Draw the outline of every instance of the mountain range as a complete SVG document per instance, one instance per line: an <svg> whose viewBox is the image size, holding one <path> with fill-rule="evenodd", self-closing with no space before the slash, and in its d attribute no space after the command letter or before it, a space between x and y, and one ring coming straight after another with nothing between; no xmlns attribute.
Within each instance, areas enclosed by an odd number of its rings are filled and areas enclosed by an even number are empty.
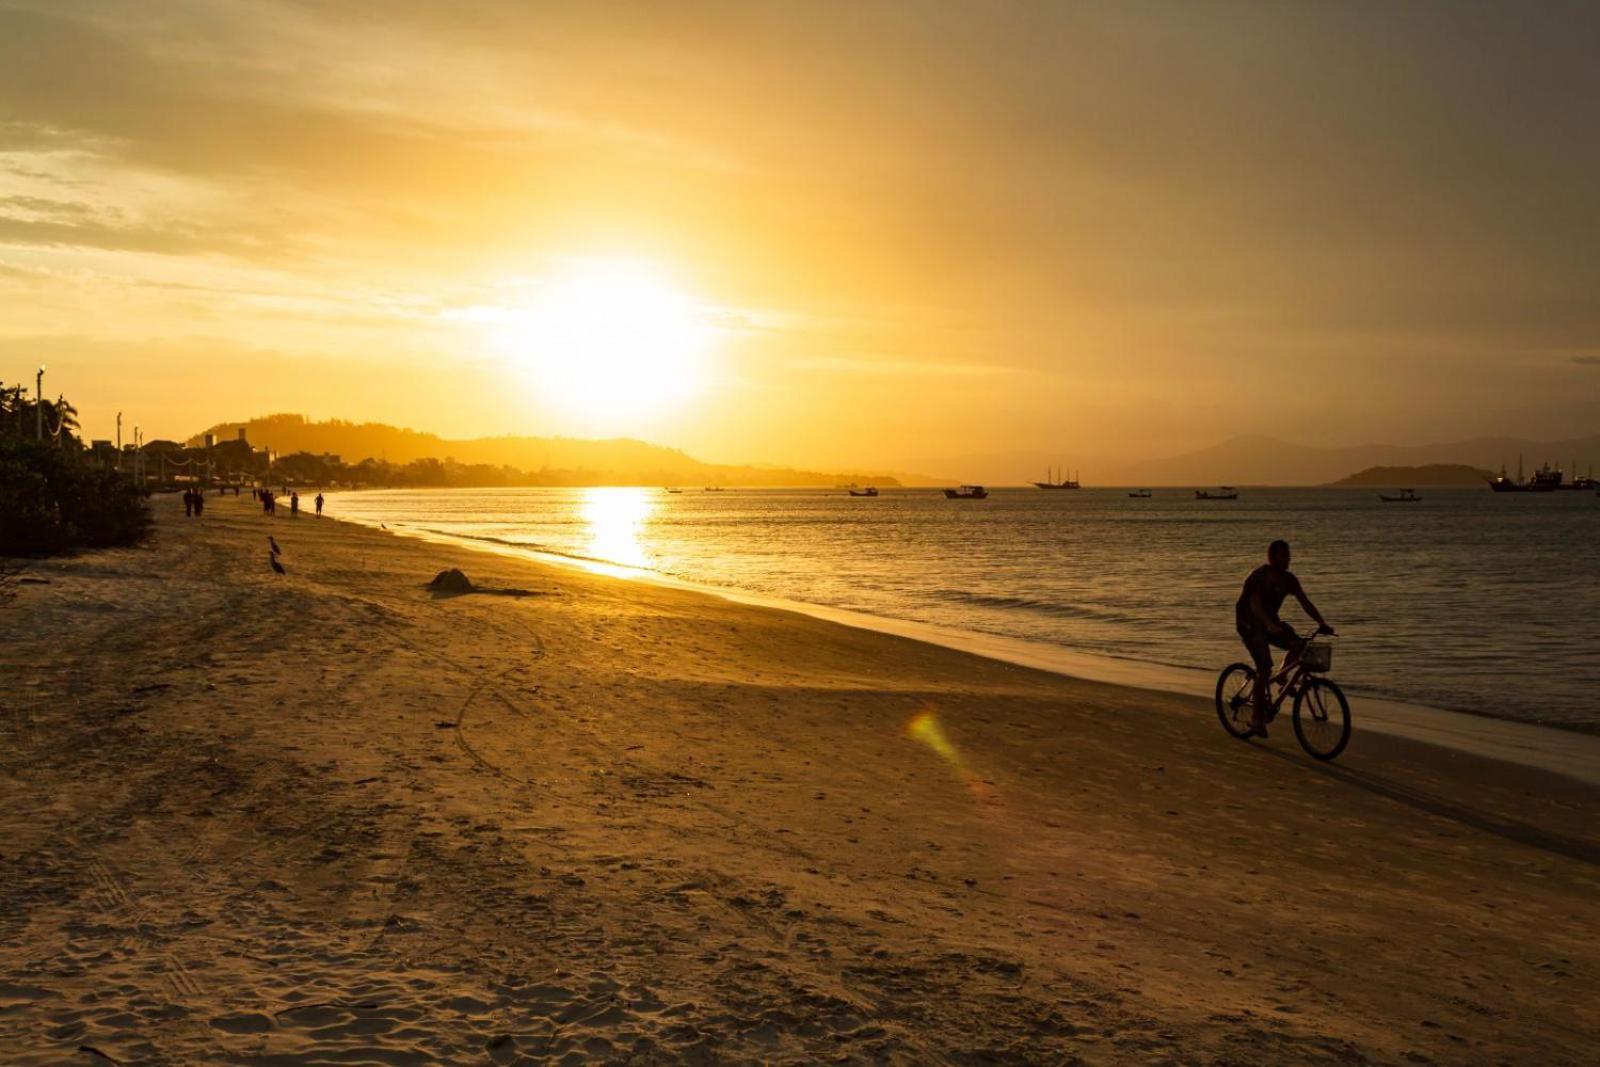
<svg viewBox="0 0 1600 1067"><path fill-rule="evenodd" d="M454 439L391 425L340 420L312 421L299 415L280 414L215 425L206 431L220 440L233 438L242 427L251 443L281 452L337 453L348 464L372 457L401 465L424 457L562 473L567 484L826 486L850 483L919 486L972 482L995 486L1028 484L1064 458L1035 450L906 459L895 470L871 469L820 471L768 465L710 463L677 449L628 438L597 440L564 437L512 436ZM1377 444L1331 447L1297 444L1262 435L1241 435L1206 448L1157 459L1099 456L1065 457L1067 473L1078 472L1085 486L1326 485L1374 467L1413 468L1453 464L1497 472L1503 463L1515 475L1520 458L1528 472L1544 463L1584 472L1600 463L1599 435L1555 441L1490 436L1419 446ZM204 434L196 434L188 443L200 444Z"/></svg>
<svg viewBox="0 0 1600 1067"><path fill-rule="evenodd" d="M251 444L285 454L300 452L336 454L349 465L371 458L399 465L426 458L509 467L531 472L547 472L558 484L799 486L932 484L929 479L891 472L863 470L822 472L774 466L705 463L677 449L626 438L595 440L562 437L506 436L450 440L434 434L378 423L358 423L342 420L311 421L297 414L275 414L238 422L220 423L188 439L188 445L200 445L208 433L218 441L234 439L242 429Z"/></svg>

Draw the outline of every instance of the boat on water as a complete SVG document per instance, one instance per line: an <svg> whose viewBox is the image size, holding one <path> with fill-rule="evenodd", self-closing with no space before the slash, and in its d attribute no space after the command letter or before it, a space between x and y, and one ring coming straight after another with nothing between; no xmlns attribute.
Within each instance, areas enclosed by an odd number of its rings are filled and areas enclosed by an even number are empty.
<svg viewBox="0 0 1600 1067"><path fill-rule="evenodd" d="M1219 486L1216 491L1204 490L1195 490L1195 500L1237 500L1239 495L1238 490L1230 486Z"/></svg>
<svg viewBox="0 0 1600 1067"><path fill-rule="evenodd" d="M680 494L683 489L670 487L663 487L663 491L670 494Z"/></svg>
<svg viewBox="0 0 1600 1067"><path fill-rule="evenodd" d="M1034 486L1040 489L1051 490L1077 490L1081 488L1080 482L1076 477L1069 479L1065 477L1063 472L1059 467L1053 472L1047 468L1046 480L1032 482Z"/></svg>
<svg viewBox="0 0 1600 1067"><path fill-rule="evenodd" d="M849 495L853 497L875 497L879 496L879 491L874 485L862 488L850 487L848 490Z"/></svg>
<svg viewBox="0 0 1600 1067"><path fill-rule="evenodd" d="M1152 492L1148 489L1138 489L1140 490L1127 492L1127 497L1135 499L1148 499L1152 497Z"/></svg>
<svg viewBox="0 0 1600 1067"><path fill-rule="evenodd" d="M982 485L963 485L957 488L943 488L943 495L948 499L987 499L988 491Z"/></svg>
<svg viewBox="0 0 1600 1067"><path fill-rule="evenodd" d="M1400 490L1399 495L1395 495L1379 494L1379 499L1384 502L1394 503L1417 502L1421 502L1421 497L1416 494L1414 490L1409 488Z"/></svg>
<svg viewBox="0 0 1600 1067"><path fill-rule="evenodd" d="M1553 492L1567 487L1563 485L1564 477L1563 472L1558 468L1553 468L1546 462L1531 477L1524 479L1522 457L1519 456L1518 474L1515 480L1508 477L1504 463L1497 476L1489 481L1490 488L1497 493L1528 492Z"/></svg>

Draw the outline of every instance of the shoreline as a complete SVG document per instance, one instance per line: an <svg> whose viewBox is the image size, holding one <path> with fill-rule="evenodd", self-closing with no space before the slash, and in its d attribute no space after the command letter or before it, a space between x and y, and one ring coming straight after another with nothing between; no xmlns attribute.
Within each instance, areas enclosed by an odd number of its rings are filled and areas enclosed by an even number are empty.
<svg viewBox="0 0 1600 1067"><path fill-rule="evenodd" d="M1600 973L1600 790L1565 777L1360 728L1340 761L1324 766L1301 754L1290 730L1247 744L1223 735L1206 699L1065 677L773 608L303 516L269 518L231 497L186 521L176 500L159 500L153 544L40 562L0 619L0 666L9 682L0 728L0 1046L19 1067L66 1063L87 1046L118 1062L1067 1062L1583 1064L1600 1038L1600 1008L1586 992ZM478 588L453 596L427 585L448 567L463 568ZM268 535L281 546L282 575L269 568Z"/></svg>
<svg viewBox="0 0 1600 1067"><path fill-rule="evenodd" d="M639 581L715 597L734 603L789 612L871 632L900 637L988 659L1071 678L1155 692L1212 698L1216 679L1212 672L1122 657L1082 652L1038 641L936 625L689 581L648 569L524 547L502 541L457 535L399 523L386 532L431 543L446 544L505 558L517 558L629 581ZM1354 729L1367 729L1480 756L1556 773L1590 785L1600 785L1600 733L1578 726L1532 723L1464 710L1438 708L1351 691ZM330 515L337 521L378 530L378 522Z"/></svg>

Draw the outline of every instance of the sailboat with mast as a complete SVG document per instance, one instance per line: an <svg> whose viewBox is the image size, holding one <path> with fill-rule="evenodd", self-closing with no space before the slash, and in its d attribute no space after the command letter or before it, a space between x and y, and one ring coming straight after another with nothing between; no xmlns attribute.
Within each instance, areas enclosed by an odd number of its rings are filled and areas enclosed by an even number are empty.
<svg viewBox="0 0 1600 1067"><path fill-rule="evenodd" d="M1076 476L1070 479L1065 478L1063 471L1058 467L1053 473L1047 466L1046 480L1031 483L1039 489L1052 490L1077 490L1082 487Z"/></svg>

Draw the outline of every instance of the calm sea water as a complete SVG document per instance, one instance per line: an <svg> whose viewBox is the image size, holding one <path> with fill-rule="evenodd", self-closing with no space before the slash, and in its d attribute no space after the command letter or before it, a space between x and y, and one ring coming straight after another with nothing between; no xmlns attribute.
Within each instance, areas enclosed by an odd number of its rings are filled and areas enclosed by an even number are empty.
<svg viewBox="0 0 1600 1067"><path fill-rule="evenodd" d="M403 490L339 494L332 514L645 569L703 584L1168 665L1215 669L1241 656L1231 616L1240 585L1275 536L1293 542L1294 569L1323 613L1341 630L1334 675L1353 692L1536 722L1600 731L1600 588L1592 552L1600 539L1600 501L1593 493L1500 496L1485 490L1428 490L1417 504L1382 504L1372 490L1245 490L1238 502L1196 501L1188 491L1157 491L1151 499L1130 499L1124 490L996 490L987 501L947 501L937 491L887 490L877 499L850 498L842 491L606 489ZM1289 602L1284 616L1300 626L1298 607Z"/></svg>

